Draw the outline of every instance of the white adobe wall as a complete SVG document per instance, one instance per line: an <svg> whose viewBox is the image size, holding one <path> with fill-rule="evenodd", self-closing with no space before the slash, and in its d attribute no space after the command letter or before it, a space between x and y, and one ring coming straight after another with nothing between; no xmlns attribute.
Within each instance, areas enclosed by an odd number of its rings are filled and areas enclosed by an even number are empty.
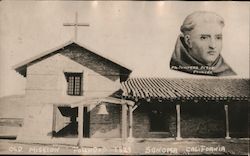
<svg viewBox="0 0 250 156"><path fill-rule="evenodd" d="M27 67L26 102L27 107L25 115L26 114L23 127L20 132L17 138L19 140L47 140L51 138L53 115L53 104L65 102L66 103L75 102L80 100L84 97L105 97L120 89L120 82L119 75L116 81L113 81L93 71L88 68L83 66L67 57L60 54L56 54L52 56L39 62L33 64ZM64 74L65 71L78 72L83 72L83 89L84 91L83 96L67 96L67 83Z"/></svg>

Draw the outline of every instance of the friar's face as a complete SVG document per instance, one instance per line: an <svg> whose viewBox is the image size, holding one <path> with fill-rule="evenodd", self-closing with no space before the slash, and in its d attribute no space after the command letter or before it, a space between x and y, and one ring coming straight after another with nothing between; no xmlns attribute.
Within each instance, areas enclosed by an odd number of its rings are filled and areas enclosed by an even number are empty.
<svg viewBox="0 0 250 156"><path fill-rule="evenodd" d="M222 26L217 23L209 23L201 22L197 24L196 25L192 31L187 35L185 40L188 45L190 50L189 51L191 56L203 64L206 65L210 66L218 57L219 56L222 49Z"/></svg>

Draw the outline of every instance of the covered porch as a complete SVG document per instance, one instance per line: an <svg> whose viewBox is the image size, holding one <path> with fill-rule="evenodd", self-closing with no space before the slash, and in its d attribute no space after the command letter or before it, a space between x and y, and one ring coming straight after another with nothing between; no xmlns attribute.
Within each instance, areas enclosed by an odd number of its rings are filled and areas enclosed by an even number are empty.
<svg viewBox="0 0 250 156"><path fill-rule="evenodd" d="M64 103L60 102L56 104L54 102L53 125L53 133L56 129L56 123L58 119L55 112L59 110L57 108L65 106L69 107L69 106L73 109L78 109L74 112L77 112L77 116L74 116L77 128L76 132L77 138L73 137L67 140L73 141L77 139L77 146L83 146L84 140L99 139L101 140L107 138L111 138L115 140L120 140L124 142L128 139L127 135L132 137L132 116L127 114L132 114L132 107L134 106L134 102L130 100L123 99L111 97L105 97L103 98L85 98L81 100L74 102L68 103ZM91 124L96 125L102 125L104 124L106 128L109 127L113 127L111 122L115 120L118 124L118 130L120 129L119 135L111 136L113 135L107 137L106 135L100 133L94 136L92 131L91 134L84 134L89 132L91 127L91 130L96 131L100 130L101 131L109 131L109 134L113 133L117 133L117 129L116 132L110 129L106 130L101 126L88 126L85 124L86 120L86 112L92 113L87 120L93 120ZM53 140L57 140L68 139L64 137L59 138L53 137ZM109 123L108 119L113 117L119 119L112 119ZM111 108L113 107L119 109L119 110ZM86 133L86 127L89 130ZM118 114L115 117L114 114ZM106 109L109 108L109 111Z"/></svg>
<svg viewBox="0 0 250 156"><path fill-rule="evenodd" d="M195 129L201 127L211 133L204 138L220 138L231 139L231 137L240 138L247 138L247 112L246 110L249 105L249 87L248 89L249 80L245 79L176 79L154 78L132 78L122 83L123 96L127 99L135 101L135 104L132 109L132 115L137 116L133 118L143 118L137 115L139 112L137 110L147 105L154 109L158 105L166 106L157 110L159 115L168 118L170 126L168 127L170 134L164 136L161 134L166 134L167 129L163 131L160 128L157 137L166 138L173 138L177 140L192 138L203 138L202 134L206 134L206 131L190 130L191 128ZM143 134L146 135L136 135L140 137L154 137L151 125L143 128L149 130ZM143 125L151 124L150 115L141 121L150 120ZM169 111L165 113L162 110L170 107ZM134 120L135 125L133 125L134 129L138 126L136 121ZM165 125L158 120L160 126ZM140 111L145 114L146 111ZM142 129L142 126L136 129ZM236 124L240 122L240 126ZM237 109L241 111L236 112ZM237 112L241 114L236 115ZM189 127L191 123L193 126ZM171 117L168 116L172 113ZM188 135L187 132L191 132Z"/></svg>
<svg viewBox="0 0 250 156"><path fill-rule="evenodd" d="M139 140L149 139L152 140L156 139L171 140L206 139L218 139L247 138L246 133L247 135L247 113L246 109L249 105L249 93L248 86L249 80L243 79L222 79L218 80L214 79L202 79L198 81L194 79L175 79L153 78L132 78L122 83L123 97L119 98L108 97L104 98L86 98L70 104L71 108L78 108L78 117L77 138L72 140L77 140L77 146L84 146L84 140L102 140L109 139L119 141L123 144ZM90 107L93 109L103 106L113 105L121 106L120 117L121 115L121 136L117 138L86 138L83 131L84 127L83 121L84 119L84 107ZM204 130L210 131L212 135L202 136L207 131L201 131L189 130L196 127L200 127ZM146 111L150 112L153 116L154 120L151 120L150 116L145 117ZM162 122L165 117L169 122L165 128ZM140 110L146 106L149 107L142 111ZM153 121L158 124L153 124L157 127L152 126ZM237 129L237 126L241 126L241 130ZM160 114L160 118L154 114ZM235 125L239 122L243 124ZM191 129L188 125L192 125ZM115 112L108 112L111 114ZM209 120L209 124L206 120ZM234 134L239 133L239 135Z"/></svg>

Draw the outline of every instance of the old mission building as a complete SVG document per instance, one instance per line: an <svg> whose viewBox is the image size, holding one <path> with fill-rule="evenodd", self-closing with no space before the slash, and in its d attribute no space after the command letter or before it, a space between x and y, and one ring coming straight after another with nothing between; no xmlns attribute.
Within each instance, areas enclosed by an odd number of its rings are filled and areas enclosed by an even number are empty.
<svg viewBox="0 0 250 156"><path fill-rule="evenodd" d="M17 139L35 142L54 140L61 138L79 138L78 144L81 145L85 138L121 138L124 142L138 138L171 138L175 139L196 138L246 138L248 134L248 114L249 90L249 80L245 79L201 78L199 79L143 77L130 77L132 70L121 64L106 57L102 56L77 42L71 41L66 43L23 62L13 67L17 72L26 78L25 111L25 115L22 127L17 135Z"/></svg>

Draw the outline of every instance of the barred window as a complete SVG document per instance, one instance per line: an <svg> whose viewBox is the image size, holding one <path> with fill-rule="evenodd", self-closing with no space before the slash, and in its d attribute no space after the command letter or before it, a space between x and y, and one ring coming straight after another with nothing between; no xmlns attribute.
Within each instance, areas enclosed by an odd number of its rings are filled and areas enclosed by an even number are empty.
<svg viewBox="0 0 250 156"><path fill-rule="evenodd" d="M66 75L68 85L67 92L68 95L78 96L82 95L82 73L65 73L65 77Z"/></svg>

